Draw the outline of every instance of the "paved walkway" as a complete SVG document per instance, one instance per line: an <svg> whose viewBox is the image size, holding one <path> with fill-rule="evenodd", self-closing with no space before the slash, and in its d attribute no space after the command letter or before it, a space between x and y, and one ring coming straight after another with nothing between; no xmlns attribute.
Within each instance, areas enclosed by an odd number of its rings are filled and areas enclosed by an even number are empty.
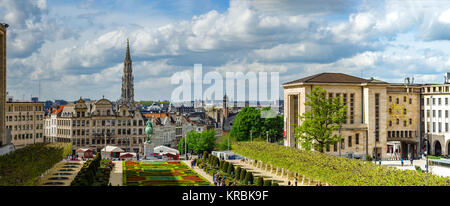
<svg viewBox="0 0 450 206"><path fill-rule="evenodd" d="M194 166L193 170L206 179L211 183L215 183L213 181L213 177L205 172L197 166ZM191 161L193 160L183 160L184 163L190 167L191 165Z"/></svg>
<svg viewBox="0 0 450 206"><path fill-rule="evenodd" d="M425 166L426 160L422 159L418 160L414 160L412 166L409 160L405 160L403 166L401 166L401 161L382 161L382 165L384 166L388 166L395 167L398 169L404 170L408 169L409 170L415 170L415 166L419 166L423 170L425 170ZM431 166L430 164L429 168L429 172L435 175L444 176L450 176L450 168L439 166Z"/></svg>
<svg viewBox="0 0 450 206"><path fill-rule="evenodd" d="M114 161L112 162L116 165L115 166L111 172L110 177L109 183L110 182L112 186L123 186L123 174L122 161Z"/></svg>
<svg viewBox="0 0 450 206"><path fill-rule="evenodd" d="M70 186L71 183L74 179L80 170L84 163L84 161L73 161L63 160L58 163L53 166L53 167L42 174L38 183L36 184L39 186L53 186L51 185L45 185L45 183L50 182L60 182L64 184L55 186ZM62 169L70 169L75 171L58 171ZM48 179L51 178L67 178L69 179L60 179L54 180ZM72 166L75 168L62 168L66 166ZM64 175L60 174L57 173L64 173ZM65 175L68 174L70 175Z"/></svg>

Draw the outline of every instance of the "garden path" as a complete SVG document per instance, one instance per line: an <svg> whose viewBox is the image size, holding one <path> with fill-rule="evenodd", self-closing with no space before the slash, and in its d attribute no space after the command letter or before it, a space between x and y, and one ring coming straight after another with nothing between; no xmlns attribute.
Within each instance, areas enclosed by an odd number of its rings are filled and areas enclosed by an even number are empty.
<svg viewBox="0 0 450 206"><path fill-rule="evenodd" d="M114 161L112 162L116 165L115 166L111 172L110 178L110 182L112 186L122 186L123 184L123 174L122 161Z"/></svg>
<svg viewBox="0 0 450 206"><path fill-rule="evenodd" d="M212 176L208 174L201 169L197 166L193 167L195 168L191 168L200 175L204 177L206 179L211 183L214 183L213 180ZM183 160L184 163L190 167L191 163L191 160Z"/></svg>

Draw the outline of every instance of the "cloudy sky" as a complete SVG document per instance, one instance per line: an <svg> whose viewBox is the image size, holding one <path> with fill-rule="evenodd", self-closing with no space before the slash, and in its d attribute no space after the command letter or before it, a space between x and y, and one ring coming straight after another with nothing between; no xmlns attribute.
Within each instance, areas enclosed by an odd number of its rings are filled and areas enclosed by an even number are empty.
<svg viewBox="0 0 450 206"><path fill-rule="evenodd" d="M321 72L341 72L365 78L372 77L390 82L402 82L406 76L414 77L416 83L443 83L444 73L450 70L450 3L446 1L417 1L395 0L391 1L297 0L219 1L213 0L1 0L0 5L0 22L8 23L7 66L7 83L9 94L19 99L39 95L39 80L41 87L41 100L67 99L74 100L81 96L98 100L102 95L112 100L120 98L122 69L127 36L130 40L135 82L135 100L149 100L168 99L176 85L170 85L170 78L176 72L185 71L192 74L194 64L202 64L204 72L211 71L238 71L243 72L280 71L280 84L285 82Z"/></svg>

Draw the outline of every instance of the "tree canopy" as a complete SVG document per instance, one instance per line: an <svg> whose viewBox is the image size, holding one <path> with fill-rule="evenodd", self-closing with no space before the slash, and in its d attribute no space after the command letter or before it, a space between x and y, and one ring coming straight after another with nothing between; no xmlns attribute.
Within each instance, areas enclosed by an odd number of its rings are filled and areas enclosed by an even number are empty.
<svg viewBox="0 0 450 206"><path fill-rule="evenodd" d="M186 139L187 139L186 145L187 147L187 151L193 151L198 154L202 153L204 151L210 151L214 149L215 145L216 138L215 131L212 129L200 132L192 131L188 132L187 135ZM183 137L178 144L178 149L183 155L185 151L185 142L184 144L185 139Z"/></svg>
<svg viewBox="0 0 450 206"><path fill-rule="evenodd" d="M319 87L315 87L310 93L306 95L309 100L305 104L309 109L300 116L301 120L301 124L296 126L295 130L295 134L299 143L301 144L302 148L309 150L312 148L321 152L330 145L337 143L339 136L335 131L339 129L342 123L344 123L346 119L346 107L343 103L340 98L336 97L332 98L326 98L327 91Z"/></svg>
<svg viewBox="0 0 450 206"><path fill-rule="evenodd" d="M269 137L270 141L277 141L283 138L283 116L274 115L273 117L269 118L265 118L262 112L269 112L270 108L257 109L252 107L245 107L238 113L231 129L230 134L235 140L240 141L246 141L250 140L250 133L252 133L252 138L259 138L266 139L266 131L270 132L269 133Z"/></svg>

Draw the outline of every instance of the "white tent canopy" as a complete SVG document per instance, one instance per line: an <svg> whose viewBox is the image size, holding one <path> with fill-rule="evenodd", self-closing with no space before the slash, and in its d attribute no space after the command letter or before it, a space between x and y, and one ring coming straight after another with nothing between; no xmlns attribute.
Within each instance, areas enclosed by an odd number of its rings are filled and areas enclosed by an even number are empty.
<svg viewBox="0 0 450 206"><path fill-rule="evenodd" d="M120 153L125 151L121 149L121 148L113 146L108 146L104 147L101 151L101 152L105 152L109 153L114 152L118 152Z"/></svg>
<svg viewBox="0 0 450 206"><path fill-rule="evenodd" d="M169 153L175 155L179 154L179 151L175 149L165 146L158 146L154 148L154 153L160 153L164 154Z"/></svg>

